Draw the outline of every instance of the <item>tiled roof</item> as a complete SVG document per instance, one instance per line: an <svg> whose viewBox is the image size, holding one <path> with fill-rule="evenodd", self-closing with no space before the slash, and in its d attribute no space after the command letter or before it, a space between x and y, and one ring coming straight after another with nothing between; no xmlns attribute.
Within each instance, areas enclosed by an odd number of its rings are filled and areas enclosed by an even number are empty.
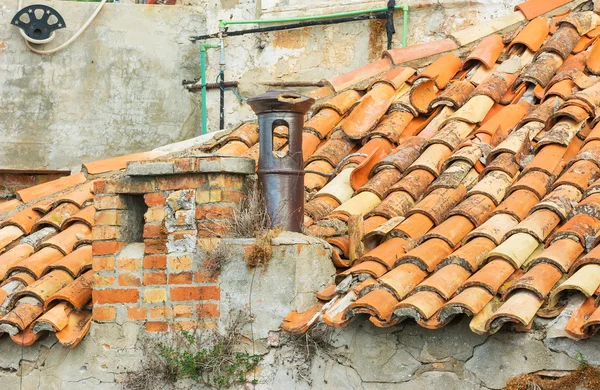
<svg viewBox="0 0 600 390"><path fill-rule="evenodd" d="M67 347L73 347L79 343L90 327L92 315L91 299L93 278L91 240L91 230L94 223L94 212L92 186L95 179L125 168L128 161L151 159L166 154L155 151L118 157L84 164L82 172L19 191L17 199L0 204L0 306L0 334L7 333L17 344L28 346L49 332L54 333L61 344Z"/></svg>
<svg viewBox="0 0 600 390"><path fill-rule="evenodd" d="M361 316L379 327L389 327L409 318L430 329L441 328L458 315L472 316L471 330L487 335L507 326L523 331L532 327L534 317L554 318L566 307L575 312L566 325L566 333L573 338L590 337L600 323L600 241L596 237L600 228L600 96L600 67L599 16L591 11L570 12L551 17L540 16L567 2L531 0L517 6L518 12L439 41L385 52L382 60L333 79L310 95L319 99L302 132L306 190L305 223L307 233L325 238L334 248L333 261L339 271L334 284L317 294L318 302L306 313L291 312L282 325L288 332L303 332L319 321L340 328ZM256 124L246 123L213 146L216 151L257 158L259 133ZM349 218L361 214L364 218L363 255L352 255L361 246L349 238ZM274 136L276 149L286 150L286 128L277 129ZM487 34L468 51L462 45L477 33ZM584 295L583 305L572 307L576 294ZM504 35L487 33L490 28L501 30L513 25ZM521 26L513 26L515 19L524 21Z"/></svg>

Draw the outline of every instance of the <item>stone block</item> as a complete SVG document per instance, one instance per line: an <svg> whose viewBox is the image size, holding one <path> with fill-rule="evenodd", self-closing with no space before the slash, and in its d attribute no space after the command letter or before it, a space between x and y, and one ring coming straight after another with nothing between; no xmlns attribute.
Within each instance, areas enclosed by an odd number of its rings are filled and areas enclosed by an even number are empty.
<svg viewBox="0 0 600 390"><path fill-rule="evenodd" d="M139 161L129 162L126 169L126 175L131 176L151 176L170 175L175 173L175 166L173 162L167 161L151 161L145 162Z"/></svg>
<svg viewBox="0 0 600 390"><path fill-rule="evenodd" d="M255 161L249 158L229 156L211 156L209 157L199 157L197 160L197 170L200 172L230 173L250 175L255 173Z"/></svg>

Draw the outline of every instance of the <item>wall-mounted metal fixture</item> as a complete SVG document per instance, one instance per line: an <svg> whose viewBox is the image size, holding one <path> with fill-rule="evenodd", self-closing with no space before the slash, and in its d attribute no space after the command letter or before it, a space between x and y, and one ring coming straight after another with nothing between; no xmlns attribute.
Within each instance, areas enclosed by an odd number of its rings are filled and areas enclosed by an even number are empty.
<svg viewBox="0 0 600 390"><path fill-rule="evenodd" d="M402 46L405 47L407 43L408 25L408 15L409 9L407 4L395 5L395 0L388 0L388 6L376 8L330 14L283 18L248 20L220 20L219 25L220 31L217 33L195 36L191 36L190 40L194 42L198 40L231 36L237 36L255 33L286 30L319 25L337 24L341 23L372 19L384 19L388 20L386 27L388 34L388 48L391 48L391 34L395 33L393 27L393 10L403 10L403 27ZM288 23L286 24L228 32L226 28L230 25L261 24L273 24L276 23Z"/></svg>
<svg viewBox="0 0 600 390"><path fill-rule="evenodd" d="M11 24L20 28L32 43L40 44L47 43L53 40L55 36L55 31L66 27L66 23L58 11L48 6L40 4L36 4L22 8L17 13L12 19Z"/></svg>
<svg viewBox="0 0 600 390"><path fill-rule="evenodd" d="M201 80L201 85L202 91L201 95L202 105L202 135L207 133L207 116L206 93L207 90L206 85L207 85L206 78L206 50L210 48L220 48L220 44L208 43L200 43L200 56Z"/></svg>
<svg viewBox="0 0 600 390"><path fill-rule="evenodd" d="M212 44L206 43L207 47L220 47L219 73L218 80L220 91L220 129L224 129L224 93L226 89L224 72L225 68L224 38L230 36L237 36L255 33L286 30L319 25L325 25L372 19L386 19L387 48L392 49L392 38L395 33L393 16L395 10L403 10L403 24L402 47L406 46L408 30L408 4L396 5L396 0L388 0L387 7L376 8L330 14L272 19L244 20L219 20L219 32L211 34L190 37L191 42L215 38L219 38L219 44ZM231 32L227 31L229 25L254 24L272 24L275 23L285 23L280 25L249 29ZM203 96L201 104L203 113L207 112L205 98L206 88L202 87ZM202 134L208 132L206 121L202 121ZM201 79L202 85L207 84L204 75ZM191 90L196 88L185 86ZM203 64L201 69L205 69Z"/></svg>
<svg viewBox="0 0 600 390"><path fill-rule="evenodd" d="M304 174L302 152L302 132L305 116L315 100L293 91L279 90L271 90L261 95L248 99L248 103L257 115L259 124L259 145L258 176L265 200L267 212L270 217L272 227L279 226L285 230L295 232L301 232L303 226L304 208ZM273 151L273 133L277 126L286 126L288 130L288 152Z"/></svg>

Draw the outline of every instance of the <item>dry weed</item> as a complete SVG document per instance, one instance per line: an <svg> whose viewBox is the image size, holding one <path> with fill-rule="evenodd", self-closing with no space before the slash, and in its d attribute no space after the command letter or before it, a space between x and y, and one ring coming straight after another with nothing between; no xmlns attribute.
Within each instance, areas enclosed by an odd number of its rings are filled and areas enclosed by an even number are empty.
<svg viewBox="0 0 600 390"><path fill-rule="evenodd" d="M220 272L223 265L231 258L232 254L231 247L223 243L221 240L218 245L211 249L212 250L205 251L205 259L203 264L205 269L206 269L211 277L217 276Z"/></svg>
<svg viewBox="0 0 600 390"><path fill-rule="evenodd" d="M230 231L230 235L235 238L243 238L256 237L262 234L270 228L271 222L265 206L265 200L257 182L249 187L248 195L241 203L239 208L234 212L232 225Z"/></svg>
<svg viewBox="0 0 600 390"><path fill-rule="evenodd" d="M263 273L267 269L269 260L271 259L273 250L272 249L271 240L279 235L282 230L279 226L264 233L257 237L250 253L246 260L248 268L255 268L259 266L263 266Z"/></svg>
<svg viewBox="0 0 600 390"><path fill-rule="evenodd" d="M600 369L590 366L582 366L579 369L559 378L545 377L535 374L522 374L515 377L507 383L506 390L574 390L579 388L583 388L593 390L600 390Z"/></svg>

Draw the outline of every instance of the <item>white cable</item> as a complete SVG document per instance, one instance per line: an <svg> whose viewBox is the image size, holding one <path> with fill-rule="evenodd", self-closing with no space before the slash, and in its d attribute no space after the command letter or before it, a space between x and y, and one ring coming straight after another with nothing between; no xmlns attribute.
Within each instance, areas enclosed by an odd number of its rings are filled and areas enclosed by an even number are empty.
<svg viewBox="0 0 600 390"><path fill-rule="evenodd" d="M25 43L27 48L33 52L39 54L52 54L57 52L65 48L71 44L78 36L82 34L95 18L105 4L107 0L102 0L101 2L94 12L81 28L68 40L62 44L52 49L46 50L39 50L34 48L26 38ZM22 8L22 0L18 0L18 9L21 10ZM23 35L24 34L22 29L20 29Z"/></svg>

